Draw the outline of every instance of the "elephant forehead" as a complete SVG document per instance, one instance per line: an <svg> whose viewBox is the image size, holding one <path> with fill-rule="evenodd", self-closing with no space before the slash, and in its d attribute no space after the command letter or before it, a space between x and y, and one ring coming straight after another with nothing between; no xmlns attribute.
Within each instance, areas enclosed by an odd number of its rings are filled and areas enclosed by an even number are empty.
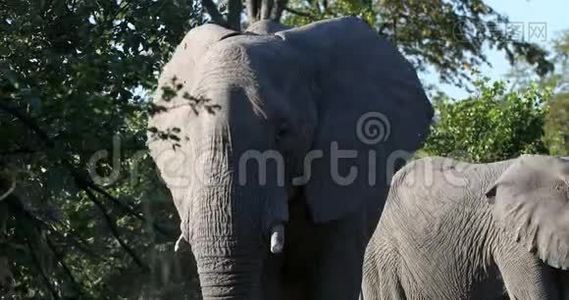
<svg viewBox="0 0 569 300"><path fill-rule="evenodd" d="M246 109L265 119L271 119L275 114L275 109L282 112L293 102L307 100L310 85L306 84L306 80L310 75L297 58L300 57L297 52L278 38L274 37L250 36L235 36L219 42L210 49L196 67L194 74L195 79L190 88L189 94L203 96L222 106L222 110L243 101L246 105L232 107L236 109Z"/></svg>
<svg viewBox="0 0 569 300"><path fill-rule="evenodd" d="M280 74L295 66L299 65L298 60L302 59L297 50L289 45L279 38L274 36L241 35L229 38L221 41L212 46L206 53L201 60L200 64L206 64L213 68L225 67L230 66L235 67L252 66L259 71L274 71L263 75Z"/></svg>
<svg viewBox="0 0 569 300"><path fill-rule="evenodd" d="M201 57L204 59L210 64L214 65L218 63L229 63L242 64L245 60L245 62L253 55L257 55L258 49L263 48L268 51L275 50L274 43L281 40L273 36L242 35L238 35L220 41L211 46L207 52Z"/></svg>
<svg viewBox="0 0 569 300"><path fill-rule="evenodd" d="M566 172L569 167L569 163L560 158L541 155L522 155L500 179L500 183L516 192L521 193L533 192L542 189L558 189L561 187L566 190L569 180L569 176Z"/></svg>

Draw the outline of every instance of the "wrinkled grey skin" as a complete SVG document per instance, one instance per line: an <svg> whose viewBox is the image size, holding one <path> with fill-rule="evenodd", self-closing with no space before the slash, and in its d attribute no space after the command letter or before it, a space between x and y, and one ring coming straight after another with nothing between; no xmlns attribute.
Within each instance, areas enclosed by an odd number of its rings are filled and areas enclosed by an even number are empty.
<svg viewBox="0 0 569 300"><path fill-rule="evenodd" d="M363 275L363 299L501 299L507 294L510 299L569 299L569 277L566 270L569 266L569 160L546 156L524 155L516 159L488 164L469 164L438 157L421 159L407 165L395 175L383 214L376 230L366 250Z"/></svg>
<svg viewBox="0 0 569 300"><path fill-rule="evenodd" d="M188 242L196 259L203 297L207 299L357 299L361 284L361 269L365 247L383 205L387 189L386 182L387 154L397 150L412 152L418 148L425 138L432 115L432 108L411 66L394 47L375 33L363 22L355 18L341 18L287 30L281 25L266 22L252 25L250 31L243 33L234 32L212 24L190 30L161 74L155 103L166 109L150 118L150 126L163 131L175 127L180 141L158 139L150 134L148 145L163 178L170 190L181 220L181 239ZM380 112L390 119L390 136L386 141L369 144L360 142L355 134L358 117L367 112ZM330 146L336 141L341 149L352 149L361 154L356 159L339 159L338 168L344 177L352 165L361 173L352 184L340 185L332 180L330 166ZM255 160L242 166L239 162L248 150L265 151L270 150L283 156L285 165L284 184L280 184L274 161L268 162L266 183L258 181L262 175ZM324 157L310 163L310 179L293 183L293 178L304 174L303 163L307 152L320 149ZM376 183L369 185L367 152L377 151ZM188 96L209 100L204 105L215 108L211 114L198 107L197 112L188 103ZM164 91L164 86L176 91L175 96ZM237 174L246 174L246 182L242 183Z"/></svg>

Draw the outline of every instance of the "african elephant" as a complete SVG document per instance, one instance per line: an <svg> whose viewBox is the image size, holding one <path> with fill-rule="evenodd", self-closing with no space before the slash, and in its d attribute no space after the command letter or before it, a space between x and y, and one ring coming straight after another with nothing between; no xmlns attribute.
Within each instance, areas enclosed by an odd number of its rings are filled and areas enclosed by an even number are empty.
<svg viewBox="0 0 569 300"><path fill-rule="evenodd" d="M207 299L357 299L361 284L361 269L365 248L383 205L387 189L385 170L389 153L416 150L425 139L433 112L430 104L412 66L390 43L373 32L367 24L355 17L317 22L294 30L269 22L251 25L252 30L243 33L208 24L192 29L185 37L161 72L155 102L155 112L151 118L148 146L161 175L170 191L181 220L181 239L187 241L196 260L203 297ZM375 118L374 123L365 125L362 116ZM362 130L355 130L359 121Z"/></svg>
<svg viewBox="0 0 569 300"><path fill-rule="evenodd" d="M394 176L383 214L366 250L363 269L362 299L501 299L506 295L511 299L569 299L569 272L565 271L569 266L569 159L537 155L523 155L515 159L485 164L470 164L446 158L435 157L421 159L408 164Z"/></svg>

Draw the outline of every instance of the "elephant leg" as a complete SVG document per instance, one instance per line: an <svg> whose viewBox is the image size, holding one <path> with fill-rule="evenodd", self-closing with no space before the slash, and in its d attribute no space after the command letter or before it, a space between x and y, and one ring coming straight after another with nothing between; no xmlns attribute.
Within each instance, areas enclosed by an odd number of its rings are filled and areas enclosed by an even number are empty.
<svg viewBox="0 0 569 300"><path fill-rule="evenodd" d="M368 258L368 252L366 252L370 250L369 247L366 251L363 268L363 275L361 289L360 300L379 300L379 275L378 269L376 264L374 260Z"/></svg>
<svg viewBox="0 0 569 300"><path fill-rule="evenodd" d="M315 262L317 267L315 280L316 282L314 299L326 299L355 300L359 297L361 285L363 256L368 239L366 218L366 214L363 210L352 214L346 218L317 226L317 233L316 237L319 241L319 252Z"/></svg>
<svg viewBox="0 0 569 300"><path fill-rule="evenodd" d="M400 279L398 272L398 267L393 263L397 261L397 254L390 250L389 247L383 247L372 241L366 250L363 269L362 290L362 300L382 300L386 299L401 300L407 299L406 298ZM378 256L378 250L382 254Z"/></svg>
<svg viewBox="0 0 569 300"><path fill-rule="evenodd" d="M531 253L517 244L503 247L496 253L495 260L501 274L510 299L538 300L559 299L559 292L556 286L554 270L545 265L540 261Z"/></svg>
<svg viewBox="0 0 569 300"><path fill-rule="evenodd" d="M296 254L294 258L289 255L295 252L290 251L283 255L270 255L264 264L262 278L262 285L264 294L262 299L279 300L309 300L310 280L311 269L309 261L301 259ZM299 264L304 262L304 266Z"/></svg>
<svg viewBox="0 0 569 300"><path fill-rule="evenodd" d="M296 198L289 203L289 221L285 233L285 247L282 254L274 256L270 263L275 267L268 266L268 269L277 270L273 277L279 277L278 287L280 291L277 293L281 299L292 300L313 300L311 292L315 285L314 281L316 269L315 262L319 254L318 233L314 224L310 219L310 213L306 203ZM273 299L273 297L265 297L265 299ZM275 295L274 292L269 295Z"/></svg>
<svg viewBox="0 0 569 300"><path fill-rule="evenodd" d="M283 295L286 288L283 284L283 280L281 272L283 265L284 257L281 255L277 255L267 254L267 258L264 262L263 267L263 271L261 279L262 283L263 293L262 299L268 299L283 300L287 299Z"/></svg>
<svg viewBox="0 0 569 300"><path fill-rule="evenodd" d="M565 270L556 269L555 271L557 280L557 285L560 289L560 293L561 295L560 299L565 300L569 300L569 271Z"/></svg>

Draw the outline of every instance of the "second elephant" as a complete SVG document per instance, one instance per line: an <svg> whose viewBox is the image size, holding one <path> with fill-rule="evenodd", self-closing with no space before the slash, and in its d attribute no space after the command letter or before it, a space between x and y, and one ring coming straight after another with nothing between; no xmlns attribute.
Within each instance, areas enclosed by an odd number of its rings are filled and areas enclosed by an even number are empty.
<svg viewBox="0 0 569 300"><path fill-rule="evenodd" d="M546 156L524 155L516 159L487 164L469 164L445 158L427 158L415 161L398 172L394 178L383 215L366 251L364 264L362 293L365 300L372 299L500 299L506 295L511 299L569 299L569 276L566 270L569 266L569 160Z"/></svg>

